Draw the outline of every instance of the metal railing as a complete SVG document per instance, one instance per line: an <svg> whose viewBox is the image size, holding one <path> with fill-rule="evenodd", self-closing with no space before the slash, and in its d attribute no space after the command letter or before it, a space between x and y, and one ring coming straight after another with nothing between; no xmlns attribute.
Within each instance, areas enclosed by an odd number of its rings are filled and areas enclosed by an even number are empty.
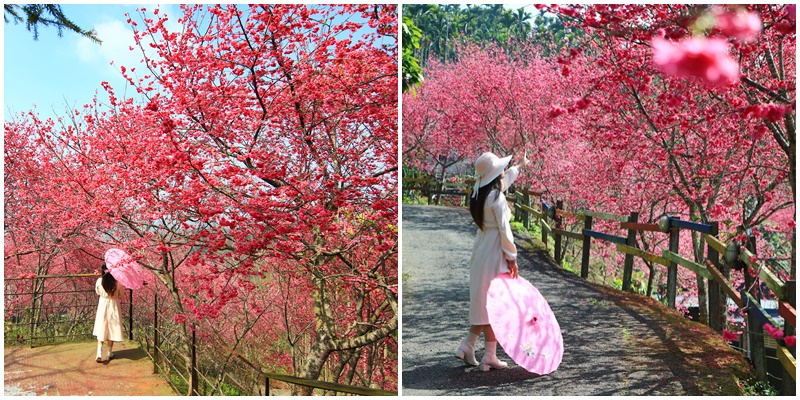
<svg viewBox="0 0 800 400"><path fill-rule="evenodd" d="M360 386L342 384L302 378L290 375L268 372L235 349L209 335L199 335L204 331L195 324L188 327L187 338L183 338L183 326L170 317L175 316L165 299L152 291L138 291L136 304L142 305L134 315L137 336L142 348L154 362L154 373L161 373L176 392L180 394L209 396L218 395L270 395L270 381L279 381L294 385L299 385L330 392L360 395L397 396L397 392Z"/></svg>
<svg viewBox="0 0 800 400"><path fill-rule="evenodd" d="M26 345L33 346L58 342L91 338L93 325L96 314L98 300L94 287L97 274L71 274L67 275L43 275L21 278L4 278L4 295L5 315L4 319L5 345ZM133 339L132 332L131 304L132 294L130 290L126 300L122 300L122 319L128 323L122 327L131 341Z"/></svg>

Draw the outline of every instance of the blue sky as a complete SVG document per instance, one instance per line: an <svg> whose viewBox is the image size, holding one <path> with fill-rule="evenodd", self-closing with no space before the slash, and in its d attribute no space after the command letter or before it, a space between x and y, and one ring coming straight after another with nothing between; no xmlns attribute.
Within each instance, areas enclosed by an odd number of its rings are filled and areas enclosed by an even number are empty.
<svg viewBox="0 0 800 400"><path fill-rule="evenodd" d="M126 85L119 71L119 65L136 66L142 54L128 49L134 45L132 30L126 22L125 12L133 14L136 8L145 7L149 13L156 8L170 16L174 22L181 13L177 5L81 5L65 4L61 7L66 16L84 29L95 29L103 43L98 45L72 32L65 31L60 39L55 28L39 28L39 41L34 41L32 33L26 30L24 23L16 24L12 22L3 25L3 38L4 52L3 75L4 91L3 102L4 118L8 120L12 116L32 109L34 104L42 117L46 118L64 114L68 103L70 109L89 103L97 90L102 101L106 96L100 85L101 81L108 81L119 95ZM109 65L113 59L115 66Z"/></svg>
<svg viewBox="0 0 800 400"><path fill-rule="evenodd" d="M135 45L132 39L133 31L126 22L126 12L134 15L137 8L145 8L149 14L156 8L170 16L177 29L177 17L182 15L177 4L155 5L92 4L88 5L63 4L62 9L66 16L85 29L95 29L103 43L99 45L66 30L60 39L55 28L40 28L38 41L34 41L32 33L27 31L24 24L7 23L3 27L4 62L3 67L3 103L4 119L32 109L35 103L38 114L45 118L66 114L66 109L81 108L83 104L91 102L95 93L99 92L101 102L106 97L100 83L107 80L118 94L122 96L126 83L118 70L121 65L142 71L139 61L142 55L138 50L130 51L129 47ZM527 3L505 4L507 8L515 9L523 6L535 16L537 10ZM127 95L133 95L132 89L128 88Z"/></svg>

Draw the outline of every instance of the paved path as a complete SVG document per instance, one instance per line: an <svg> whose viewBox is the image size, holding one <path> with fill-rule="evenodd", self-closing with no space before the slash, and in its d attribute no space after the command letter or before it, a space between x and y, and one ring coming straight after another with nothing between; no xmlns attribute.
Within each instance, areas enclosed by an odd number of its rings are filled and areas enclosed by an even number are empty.
<svg viewBox="0 0 800 400"><path fill-rule="evenodd" d="M175 395L168 383L159 374L153 374L153 365L136 342L128 341L114 344L114 359L106 363L95 362L96 342L69 343L56 345L45 345L32 348L25 346L4 347L4 395L75 396L114 396L133 395L140 396Z"/></svg>
<svg viewBox="0 0 800 400"><path fill-rule="evenodd" d="M559 269L540 253L518 245L520 274L534 284L548 301L560 324L565 350L560 368L550 375L538 376L518 367L498 346L498 356L509 363L509 369L482 372L459 361L452 355L468 331L469 279L469 262L475 229L467 210L441 207L402 205L402 267L404 278L402 298L402 395L437 395L694 395L708 392L697 384L696 370L687 370L694 356L680 350L680 337L649 313L637 311L636 306L624 306L625 300L610 291L586 282L573 274ZM476 350L478 360L483 352L483 341L481 337ZM708 328L692 323L702 329Z"/></svg>

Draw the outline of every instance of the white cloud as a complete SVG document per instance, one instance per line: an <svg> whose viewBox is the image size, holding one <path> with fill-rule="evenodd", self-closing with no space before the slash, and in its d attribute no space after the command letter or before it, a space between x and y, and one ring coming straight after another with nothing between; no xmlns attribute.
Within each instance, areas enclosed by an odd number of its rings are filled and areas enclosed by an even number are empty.
<svg viewBox="0 0 800 400"><path fill-rule="evenodd" d="M125 66L128 70L135 68L137 73L144 73L145 66L142 61L144 57L140 48L135 44L133 29L124 19L116 19L109 18L93 27L103 44L99 45L83 37L79 38L75 44L75 50L78 57L84 63L94 65L101 74L108 76L119 76L120 67ZM178 30L182 28L177 22L177 15L182 15L181 11L172 5L143 5L132 8L130 12L131 18L139 24L137 28L142 29L144 25L139 14L133 11L137 8L144 8L148 11L144 14L149 18L153 18L153 10L159 8L159 15L167 14L170 18L165 25L171 31ZM143 40L144 48L150 58L155 57L155 52L148 44L153 41L148 37Z"/></svg>

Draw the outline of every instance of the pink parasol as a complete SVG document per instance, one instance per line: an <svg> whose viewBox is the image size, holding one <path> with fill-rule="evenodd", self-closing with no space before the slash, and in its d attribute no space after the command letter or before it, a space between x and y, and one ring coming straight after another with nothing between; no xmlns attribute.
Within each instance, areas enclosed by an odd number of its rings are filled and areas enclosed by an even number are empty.
<svg viewBox="0 0 800 400"><path fill-rule="evenodd" d="M561 362L563 354L563 341L559 325L547 302L533 285L523 278L511 278L510 274L501 274L493 279L488 292L487 307L490 323L498 341L509 356L519 365L531 372L542 375L551 373L557 369Z"/></svg>
<svg viewBox="0 0 800 400"><path fill-rule="evenodd" d="M126 253L122 250L114 248L110 248L105 254L105 263L113 277L126 288L131 289L138 289L143 287L143 276L141 267Z"/></svg>

